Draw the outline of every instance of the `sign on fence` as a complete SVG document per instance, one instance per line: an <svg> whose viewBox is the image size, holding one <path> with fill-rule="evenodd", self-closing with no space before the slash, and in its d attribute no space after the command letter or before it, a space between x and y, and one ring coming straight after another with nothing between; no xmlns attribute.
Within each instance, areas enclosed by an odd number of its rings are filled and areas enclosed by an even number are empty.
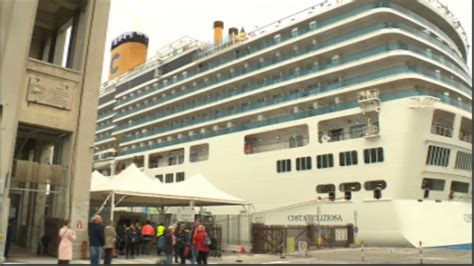
<svg viewBox="0 0 474 266"><path fill-rule="evenodd" d="M178 221L181 222L194 222L195 214L194 210L192 209L178 209L177 212L177 216L176 216Z"/></svg>

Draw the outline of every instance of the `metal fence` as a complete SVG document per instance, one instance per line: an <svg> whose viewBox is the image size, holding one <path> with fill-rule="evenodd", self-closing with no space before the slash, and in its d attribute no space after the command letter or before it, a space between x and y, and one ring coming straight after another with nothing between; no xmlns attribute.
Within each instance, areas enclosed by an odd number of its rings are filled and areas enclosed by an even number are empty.
<svg viewBox="0 0 474 266"><path fill-rule="evenodd" d="M251 251L254 253L261 253L280 254L286 252L290 252L298 249L298 242L305 242L309 248L340 247L347 247L354 242L353 224L341 225L326 225L322 226L312 225L296 225L292 226L276 225L267 225L259 223L253 223L251 231Z"/></svg>

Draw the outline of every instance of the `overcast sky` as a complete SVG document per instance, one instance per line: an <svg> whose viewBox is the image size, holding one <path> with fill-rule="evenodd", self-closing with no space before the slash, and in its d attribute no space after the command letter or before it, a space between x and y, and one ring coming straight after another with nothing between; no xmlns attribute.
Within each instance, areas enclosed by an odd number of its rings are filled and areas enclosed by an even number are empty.
<svg viewBox="0 0 474 266"><path fill-rule="evenodd" d="M245 28L246 32L252 31L258 27L263 26L314 5L324 1L318 0L240 0L236 1L210 0L175 0L171 1L157 0L111 0L111 5L104 58L102 81L107 81L110 59L110 45L112 40L122 33L129 31L138 31L147 34L149 38L148 58L153 56L158 49L184 36L189 36L204 42L213 42L213 21L218 20L224 21L224 33L226 33L229 27ZM441 2L447 4L449 9L460 21L468 36L469 42L472 46L472 0L442 0ZM469 66L472 70L472 63L471 59L472 47L469 52Z"/></svg>

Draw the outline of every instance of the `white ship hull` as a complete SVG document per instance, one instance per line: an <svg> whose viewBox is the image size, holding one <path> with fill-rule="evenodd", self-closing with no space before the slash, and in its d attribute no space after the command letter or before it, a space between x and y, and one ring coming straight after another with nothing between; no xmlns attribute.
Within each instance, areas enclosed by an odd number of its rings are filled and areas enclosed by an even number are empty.
<svg viewBox="0 0 474 266"><path fill-rule="evenodd" d="M305 225L309 223L324 225L335 225L352 224L357 225L356 239L370 245L397 246L411 246L418 247L421 240L423 247L431 247L468 244L472 244L472 204L468 202L438 202L431 200L419 202L415 200L369 200L361 202L319 203L315 201L302 206L283 211L254 213L254 220L263 221L267 224L286 225ZM318 206L320 211L318 216Z"/></svg>

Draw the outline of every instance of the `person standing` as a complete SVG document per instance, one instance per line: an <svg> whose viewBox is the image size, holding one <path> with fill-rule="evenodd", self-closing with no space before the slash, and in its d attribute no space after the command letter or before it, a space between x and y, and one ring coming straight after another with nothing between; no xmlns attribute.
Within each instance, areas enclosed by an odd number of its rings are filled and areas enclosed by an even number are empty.
<svg viewBox="0 0 474 266"><path fill-rule="evenodd" d="M98 265L100 261L101 257L101 250L105 243L104 231L104 227L102 223L102 219L100 215L95 215L92 219L90 224L89 225L89 233L90 255L90 260L92 265Z"/></svg>
<svg viewBox="0 0 474 266"><path fill-rule="evenodd" d="M138 237L138 241L135 245L136 253L135 251L135 256L137 256L138 257L140 253L140 249L142 244L142 234L141 236L142 227L141 227L139 222L138 221L135 225L135 230Z"/></svg>
<svg viewBox="0 0 474 266"><path fill-rule="evenodd" d="M177 233L176 242L176 243L178 254L181 260L181 264L185 264L186 258L185 250L188 245L189 247L190 236L190 232L185 227L185 223L181 223L179 229Z"/></svg>
<svg viewBox="0 0 474 266"><path fill-rule="evenodd" d="M112 260L113 254L113 250L115 246L117 234L115 229L113 225L113 221L110 221L106 227L105 228L105 235L104 256L104 264L106 264L110 265Z"/></svg>
<svg viewBox="0 0 474 266"><path fill-rule="evenodd" d="M169 226L167 230L166 230L164 234L165 239L164 243L165 263L166 264L172 264L172 260L175 243L175 231L173 226Z"/></svg>
<svg viewBox="0 0 474 266"><path fill-rule="evenodd" d="M126 258L128 259L131 257L133 259L135 258L136 246L139 242L139 236L137 230L133 224L131 224L126 233Z"/></svg>
<svg viewBox="0 0 474 266"><path fill-rule="evenodd" d="M164 248L165 236L164 234L166 230L166 228L163 223L161 223L157 226L156 235L157 253L158 257L160 257L162 252Z"/></svg>
<svg viewBox="0 0 474 266"><path fill-rule="evenodd" d="M206 241L207 235L204 225L203 226L202 224L197 227L197 231L193 239L193 243L198 251L197 259L197 263L200 264L207 264L207 258L209 250L209 248L204 242Z"/></svg>
<svg viewBox="0 0 474 266"><path fill-rule="evenodd" d="M150 253L150 248L155 234L154 229L149 220L147 220L145 226L144 225L141 232L142 236L142 245L143 243L142 250L142 254L146 254L149 255Z"/></svg>
<svg viewBox="0 0 474 266"><path fill-rule="evenodd" d="M198 252L195 245L193 244L193 240L195 235L197 232L197 228L200 224L200 222L199 221L195 221L193 224L193 227L192 227L190 240L191 244L191 260L192 264L196 264L198 262L196 261Z"/></svg>
<svg viewBox="0 0 474 266"><path fill-rule="evenodd" d="M73 248L73 243L76 239L76 235L75 232L68 226L70 225L69 220L65 219L63 223L63 227L59 230L59 234L60 242L58 248L58 264L69 264L70 260L72 260Z"/></svg>

